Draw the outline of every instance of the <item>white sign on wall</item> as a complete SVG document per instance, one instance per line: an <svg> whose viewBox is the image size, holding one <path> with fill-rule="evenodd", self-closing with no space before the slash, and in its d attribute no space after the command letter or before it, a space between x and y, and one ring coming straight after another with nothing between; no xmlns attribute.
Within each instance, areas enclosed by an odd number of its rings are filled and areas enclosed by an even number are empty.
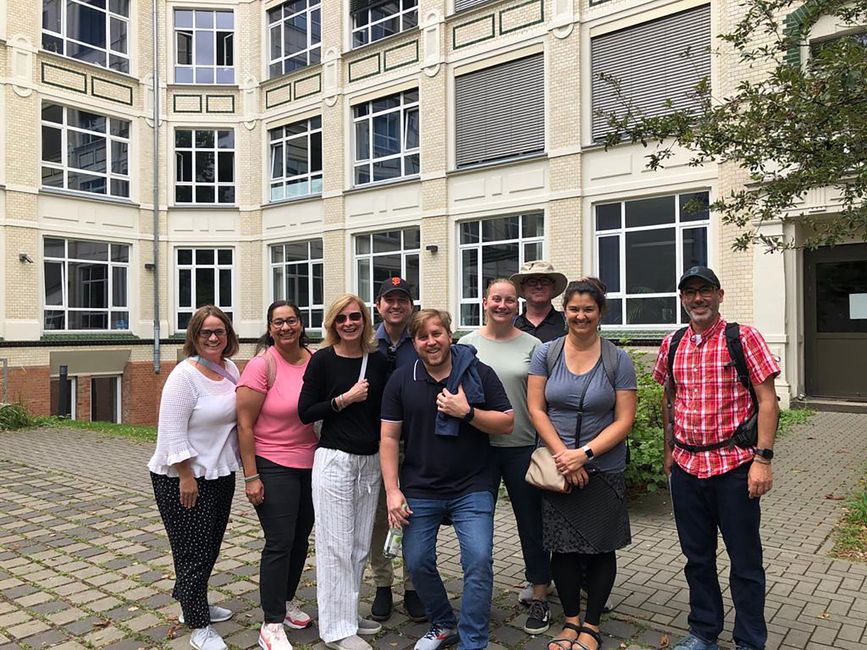
<svg viewBox="0 0 867 650"><path fill-rule="evenodd" d="M852 320L859 319L867 319L867 293L855 293L849 294L850 314L849 318Z"/></svg>

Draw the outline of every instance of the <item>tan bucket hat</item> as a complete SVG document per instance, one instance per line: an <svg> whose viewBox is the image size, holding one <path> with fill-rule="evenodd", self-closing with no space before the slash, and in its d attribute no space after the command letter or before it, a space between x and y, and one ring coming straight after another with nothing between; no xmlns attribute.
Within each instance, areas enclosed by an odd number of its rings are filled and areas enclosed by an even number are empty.
<svg viewBox="0 0 867 650"><path fill-rule="evenodd" d="M568 283L568 279L564 274L555 271L553 266L550 262L543 260L536 260L524 263L521 267L518 273L511 275L510 280L517 286L519 295L522 294L522 285L530 276L545 276L551 279L554 283L553 296L561 294L565 289Z"/></svg>

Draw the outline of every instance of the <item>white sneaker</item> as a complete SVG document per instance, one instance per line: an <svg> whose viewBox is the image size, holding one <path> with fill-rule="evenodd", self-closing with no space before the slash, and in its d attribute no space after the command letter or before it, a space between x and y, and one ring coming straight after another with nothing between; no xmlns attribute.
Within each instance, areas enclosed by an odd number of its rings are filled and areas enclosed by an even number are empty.
<svg viewBox="0 0 867 650"><path fill-rule="evenodd" d="M312 624L312 618L300 608L298 604L293 600L286 603L286 615L283 624L290 628L298 630L304 629L308 627Z"/></svg>
<svg viewBox="0 0 867 650"><path fill-rule="evenodd" d="M520 604L527 606L531 604L534 599L533 592L533 585L528 583L519 591L518 598ZM552 580L548 585L546 589L546 594L551 595L555 590L555 586Z"/></svg>
<svg viewBox="0 0 867 650"><path fill-rule="evenodd" d="M357 634L361 636L371 636L379 633L382 629L382 625L376 621L368 619L358 616L357 623L358 627Z"/></svg>
<svg viewBox="0 0 867 650"><path fill-rule="evenodd" d="M203 628L197 628L193 630L190 639L190 645L197 650L227 650L227 646L221 637L211 625Z"/></svg>
<svg viewBox="0 0 867 650"><path fill-rule="evenodd" d="M372 650L372 646L360 637L355 635L334 641L325 643L325 647L337 650Z"/></svg>
<svg viewBox="0 0 867 650"><path fill-rule="evenodd" d="M214 605L209 605L209 611L211 623L223 622L230 619L233 614L232 610ZM182 611L178 618L179 623L184 624L185 622Z"/></svg>
<svg viewBox="0 0 867 650"><path fill-rule="evenodd" d="M258 642L259 647L263 650L292 650L292 646L287 638L282 624L278 623L263 623L261 627Z"/></svg>

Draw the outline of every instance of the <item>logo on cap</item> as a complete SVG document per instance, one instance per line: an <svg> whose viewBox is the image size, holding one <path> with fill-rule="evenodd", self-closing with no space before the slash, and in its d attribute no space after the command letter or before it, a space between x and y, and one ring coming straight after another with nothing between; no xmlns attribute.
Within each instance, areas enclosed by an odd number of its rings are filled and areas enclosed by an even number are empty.
<svg viewBox="0 0 867 650"><path fill-rule="evenodd" d="M400 286L401 282L401 278L399 277L391 277L391 282L393 286Z"/></svg>

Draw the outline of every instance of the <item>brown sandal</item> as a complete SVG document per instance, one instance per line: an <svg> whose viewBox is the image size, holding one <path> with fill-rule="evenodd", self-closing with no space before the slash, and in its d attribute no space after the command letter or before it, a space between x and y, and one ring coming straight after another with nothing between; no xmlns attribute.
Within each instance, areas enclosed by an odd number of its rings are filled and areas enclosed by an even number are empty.
<svg viewBox="0 0 867 650"><path fill-rule="evenodd" d="M583 633L592 637L597 644L595 648L591 649L581 642L576 639L574 643L578 646L580 650L601 650L603 643L602 635L597 631L591 628L584 626L582 626L578 629L579 635Z"/></svg>
<svg viewBox="0 0 867 650"><path fill-rule="evenodd" d="M547 645L549 650L551 644L555 644L560 650L572 650L573 645L577 642L577 637L573 639L561 636L562 637L557 637L550 640ZM564 631L568 629L574 631L579 635L584 628L574 624L566 622L562 625Z"/></svg>

